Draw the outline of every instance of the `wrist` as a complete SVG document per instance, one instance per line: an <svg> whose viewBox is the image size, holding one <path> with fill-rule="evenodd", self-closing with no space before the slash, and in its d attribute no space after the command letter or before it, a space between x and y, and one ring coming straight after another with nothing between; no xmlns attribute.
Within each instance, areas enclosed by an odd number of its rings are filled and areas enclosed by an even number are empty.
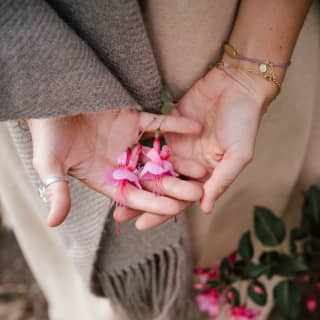
<svg viewBox="0 0 320 320"><path fill-rule="evenodd" d="M254 94L261 104L269 104L278 94L280 89L276 83L281 83L284 76L284 70L275 70L275 75L276 81L274 82L270 80L265 79L263 73L260 73L258 66L253 65L253 63L246 61L241 60L233 59L225 53L222 57L223 62L226 67L223 68L225 72L239 82L245 87L253 94Z"/></svg>

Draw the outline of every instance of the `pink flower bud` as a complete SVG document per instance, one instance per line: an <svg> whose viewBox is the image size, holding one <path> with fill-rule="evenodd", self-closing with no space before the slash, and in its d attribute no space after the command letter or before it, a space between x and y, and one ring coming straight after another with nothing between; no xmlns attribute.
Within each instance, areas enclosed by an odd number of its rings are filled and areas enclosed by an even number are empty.
<svg viewBox="0 0 320 320"><path fill-rule="evenodd" d="M208 279L211 280L215 280L217 277L217 271L215 270L213 270L209 272L208 275Z"/></svg>
<svg viewBox="0 0 320 320"><path fill-rule="evenodd" d="M203 283L195 283L194 285L193 283L193 288L196 290L203 290L205 286Z"/></svg>
<svg viewBox="0 0 320 320"><path fill-rule="evenodd" d="M257 285L253 285L252 288L255 293L259 295L262 295L264 293L263 289L259 286Z"/></svg>
<svg viewBox="0 0 320 320"><path fill-rule="evenodd" d="M310 313L314 313L316 311L317 307L317 301L315 297L313 296L309 296L306 301L306 308Z"/></svg>
<svg viewBox="0 0 320 320"><path fill-rule="evenodd" d="M261 312L258 310L251 309L244 306L238 306L236 307L231 307L229 311L230 316L230 320L258 320L258 318Z"/></svg>
<svg viewBox="0 0 320 320"><path fill-rule="evenodd" d="M230 290L227 292L227 298L231 300L235 299L234 298L234 292Z"/></svg>
<svg viewBox="0 0 320 320"><path fill-rule="evenodd" d="M209 268L195 268L193 272L194 272L195 275L199 276L201 275L208 274L209 270Z"/></svg>
<svg viewBox="0 0 320 320"><path fill-rule="evenodd" d="M228 258L228 262L230 265L234 265L236 261L237 256L237 252L235 250L234 252L230 254Z"/></svg>

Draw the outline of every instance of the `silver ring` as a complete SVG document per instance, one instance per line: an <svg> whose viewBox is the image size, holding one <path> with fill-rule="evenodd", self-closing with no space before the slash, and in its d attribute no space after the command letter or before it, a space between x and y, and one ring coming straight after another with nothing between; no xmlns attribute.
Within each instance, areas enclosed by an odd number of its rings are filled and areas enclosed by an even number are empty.
<svg viewBox="0 0 320 320"><path fill-rule="evenodd" d="M44 203L48 203L48 199L46 189L48 186L54 183L63 181L68 182L69 182L69 180L67 176L53 176L48 178L47 178L44 183L45 184L41 184L38 188L38 192L41 199Z"/></svg>
<svg viewBox="0 0 320 320"><path fill-rule="evenodd" d="M68 176L54 176L47 178L44 183L45 188L46 188L50 185L54 183L62 181L69 182Z"/></svg>

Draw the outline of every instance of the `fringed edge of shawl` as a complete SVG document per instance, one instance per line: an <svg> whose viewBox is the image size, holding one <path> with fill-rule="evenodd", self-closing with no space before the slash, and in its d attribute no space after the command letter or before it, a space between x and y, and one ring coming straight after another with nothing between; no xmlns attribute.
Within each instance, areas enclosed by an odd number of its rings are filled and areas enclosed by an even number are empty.
<svg viewBox="0 0 320 320"><path fill-rule="evenodd" d="M170 246L154 254L138 263L112 273L104 272L100 270L97 275L102 289L105 296L111 299L116 312L120 315L120 319L137 320L157 320L198 319L197 312L193 302L191 284L191 266L186 248L182 240L176 245Z"/></svg>

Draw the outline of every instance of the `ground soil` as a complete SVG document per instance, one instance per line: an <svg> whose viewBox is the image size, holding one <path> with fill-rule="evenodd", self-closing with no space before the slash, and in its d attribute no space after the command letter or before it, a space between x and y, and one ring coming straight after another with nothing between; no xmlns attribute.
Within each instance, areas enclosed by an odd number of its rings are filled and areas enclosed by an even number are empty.
<svg viewBox="0 0 320 320"><path fill-rule="evenodd" d="M47 303L41 291L28 267L19 247L12 232L3 229L0 224L0 320L48 320L47 309Z"/></svg>

